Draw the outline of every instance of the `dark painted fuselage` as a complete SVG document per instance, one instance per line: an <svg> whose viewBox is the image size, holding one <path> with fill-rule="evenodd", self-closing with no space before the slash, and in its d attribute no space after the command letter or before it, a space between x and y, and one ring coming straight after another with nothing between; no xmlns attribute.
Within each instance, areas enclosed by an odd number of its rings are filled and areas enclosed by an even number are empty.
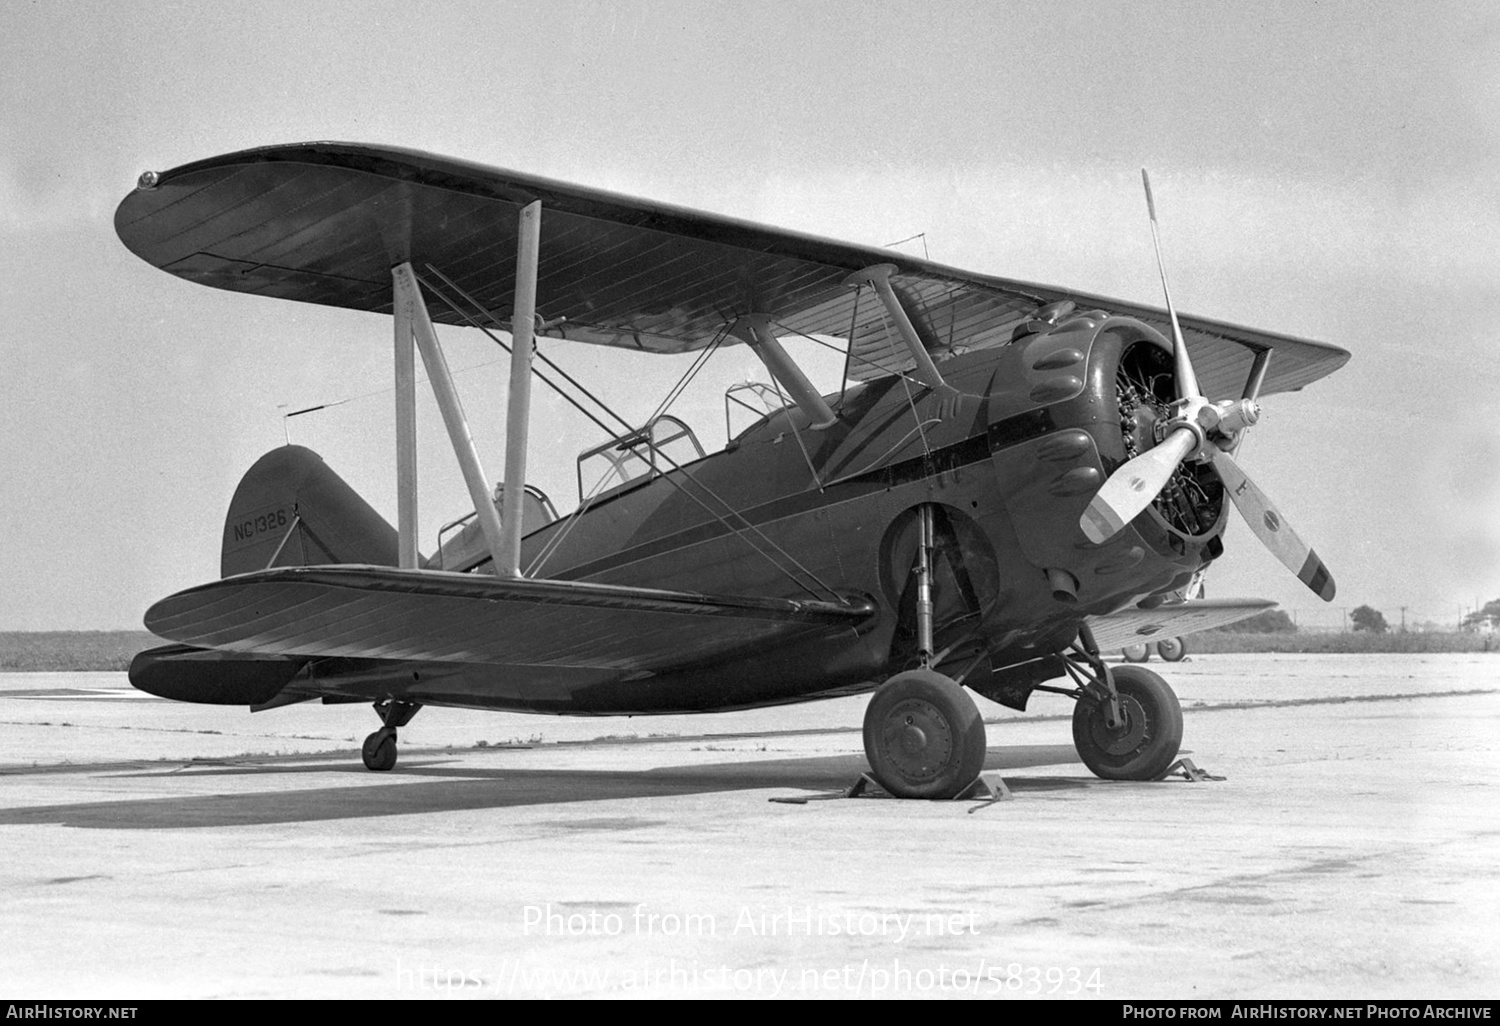
<svg viewBox="0 0 1500 1026"><path fill-rule="evenodd" d="M917 545L916 508L937 504L936 646L940 670L971 669L971 682L1067 647L1084 619L1180 587L1217 549L1225 517L1221 503L1194 530L1175 529L1152 507L1102 546L1087 542L1077 523L1090 498L1127 455L1116 375L1124 352L1139 345L1171 351L1157 333L1133 320L1084 315L1000 347L961 355L941 364L941 372L963 396L956 411L940 418L937 396L914 382L891 376L831 397L839 422L822 431L809 431L807 415L794 406L770 415L740 434L725 450L653 478L642 478L525 537L523 566L548 553L532 575L728 595L870 598L878 612L858 630L631 677L563 670L521 683L501 668L461 664L394 664L368 660L315 660L288 691L569 714L655 713L752 707L864 690L917 662L910 586Z"/></svg>

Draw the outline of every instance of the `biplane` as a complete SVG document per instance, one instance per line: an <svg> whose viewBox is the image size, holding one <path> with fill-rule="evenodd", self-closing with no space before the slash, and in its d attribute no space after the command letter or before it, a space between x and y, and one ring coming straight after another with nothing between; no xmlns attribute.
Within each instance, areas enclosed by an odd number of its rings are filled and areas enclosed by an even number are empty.
<svg viewBox="0 0 1500 1026"><path fill-rule="evenodd" d="M966 272L932 262L414 151L318 142L253 149L144 175L116 211L116 230L128 249L170 274L205 286L392 317L397 518L393 527L311 450L287 444L255 462L236 489L223 530L221 578L161 599L144 616L147 628L173 643L138 654L129 672L135 687L166 698L267 709L310 700L372 703L381 721L362 749L370 770L395 765L397 732L424 704L579 716L733 710L872 692L862 734L875 779L900 797L953 797L974 783L986 756L985 726L970 691L1021 711L1038 690L1074 700L1073 737L1084 764L1103 778L1153 780L1169 770L1182 740L1182 711L1169 685L1144 667L1106 665L1100 651L1231 623L1271 602L1180 599L1189 582L1219 555L1231 504L1276 556L1325 600L1334 595L1331 575L1232 456L1267 394L1299 389L1340 367L1350 354L1333 346L1186 315L1073 291ZM748 345L770 378L726 397L732 407L764 407L721 451L706 453L688 424L664 411L639 424L618 416L536 347L538 337L705 359L723 346ZM503 483L487 477L436 332L438 324L485 332L511 351ZM600 429L599 444L579 456L580 501L564 516L526 478L532 380L557 388ZM425 556L418 548L415 404L419 352L473 504ZM784 346L792 337L841 347L847 364L843 388L822 395Z"/></svg>

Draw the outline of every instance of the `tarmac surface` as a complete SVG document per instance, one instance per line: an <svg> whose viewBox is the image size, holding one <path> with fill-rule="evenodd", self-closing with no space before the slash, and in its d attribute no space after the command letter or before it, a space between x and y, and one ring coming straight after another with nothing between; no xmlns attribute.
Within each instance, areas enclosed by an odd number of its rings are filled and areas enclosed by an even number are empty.
<svg viewBox="0 0 1500 1026"><path fill-rule="evenodd" d="M0 991L14 998L662 996L1489 999L1500 990L1500 655L1199 656L1177 665L1150 664L1177 688L1186 712L1184 754L1223 781L1101 782L1072 750L1067 699L1039 695L1025 716L985 703L991 758L1015 797L995 804L831 798L865 770L859 726L865 698L707 717L565 720L426 709L402 732L401 762L389 774L364 771L356 746L377 723L368 708L306 705L263 713L172 704L131 691L122 674L0 674L0 850L4 850Z"/></svg>

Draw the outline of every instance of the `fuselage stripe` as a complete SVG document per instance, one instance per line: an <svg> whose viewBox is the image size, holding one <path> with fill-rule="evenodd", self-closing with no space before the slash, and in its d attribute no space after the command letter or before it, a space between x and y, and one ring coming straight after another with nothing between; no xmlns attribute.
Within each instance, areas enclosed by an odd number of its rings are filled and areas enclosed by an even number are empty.
<svg viewBox="0 0 1500 1026"><path fill-rule="evenodd" d="M862 473L856 477L829 484L823 492L812 487L738 512L739 517L756 526L828 507L872 493L985 462L995 452L1030 440L1053 430L1053 418L1044 407L991 424L986 431L925 454ZM731 528L721 521L710 520L579 565L574 565L551 575L560 580L586 578L622 566L729 534ZM681 470L672 472L683 475L682 488L694 488L691 476Z"/></svg>

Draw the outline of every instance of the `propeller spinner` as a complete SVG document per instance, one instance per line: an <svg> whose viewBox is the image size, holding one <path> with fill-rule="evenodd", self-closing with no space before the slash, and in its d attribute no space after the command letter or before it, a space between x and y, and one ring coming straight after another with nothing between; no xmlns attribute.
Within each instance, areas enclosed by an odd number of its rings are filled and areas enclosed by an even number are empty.
<svg viewBox="0 0 1500 1026"><path fill-rule="evenodd" d="M1253 398L1213 403L1201 394L1172 301L1162 256L1155 209L1148 174L1143 168L1142 173L1157 260L1172 331L1177 400L1172 417L1158 425L1159 443L1119 467L1105 482L1082 515L1079 525L1089 540L1097 544L1107 541L1153 502L1182 463L1191 460L1212 463L1233 502L1257 538L1308 587L1326 601L1334 599L1335 583L1327 568L1264 493L1250 480L1230 454L1245 431L1259 420L1260 408Z"/></svg>

